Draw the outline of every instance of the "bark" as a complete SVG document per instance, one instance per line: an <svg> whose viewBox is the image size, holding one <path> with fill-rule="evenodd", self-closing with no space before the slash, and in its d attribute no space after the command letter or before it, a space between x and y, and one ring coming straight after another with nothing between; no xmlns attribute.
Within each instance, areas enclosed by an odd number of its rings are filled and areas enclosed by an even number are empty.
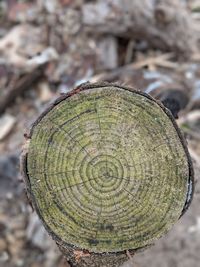
<svg viewBox="0 0 200 267"><path fill-rule="evenodd" d="M121 253L105 254L107 253L102 254L98 254L90 253L86 251L82 250L78 250L68 247L67 249L66 245L64 249L62 245L61 246L57 243L58 246L65 257L67 261L70 265L72 267L117 267L121 266L124 262L128 260L128 255L127 257L126 252Z"/></svg>

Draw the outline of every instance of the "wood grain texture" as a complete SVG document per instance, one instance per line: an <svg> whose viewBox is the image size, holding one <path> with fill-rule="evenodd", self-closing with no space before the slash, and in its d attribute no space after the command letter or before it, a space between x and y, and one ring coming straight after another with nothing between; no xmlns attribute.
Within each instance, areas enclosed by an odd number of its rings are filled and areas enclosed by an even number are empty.
<svg viewBox="0 0 200 267"><path fill-rule="evenodd" d="M72 256L68 257L75 264L75 257L71 251L78 249L89 251L93 257L99 253L109 253L105 255L119 256L124 260L124 250L136 250L150 245L166 233L179 218L188 206L191 200L193 185L193 171L191 161L183 138L170 112L151 97L134 89L122 87L114 84L102 83L98 84L86 84L77 88L70 93L62 96L42 114L34 124L28 137L28 145L24 151L22 159L22 165L28 191L34 206L49 233L57 242L60 248ZM91 258L82 257L86 261Z"/></svg>

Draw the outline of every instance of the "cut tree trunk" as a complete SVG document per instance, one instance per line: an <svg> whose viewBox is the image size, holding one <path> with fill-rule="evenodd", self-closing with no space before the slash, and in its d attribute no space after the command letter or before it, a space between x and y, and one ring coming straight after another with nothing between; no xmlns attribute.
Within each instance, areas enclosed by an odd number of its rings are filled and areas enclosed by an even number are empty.
<svg viewBox="0 0 200 267"><path fill-rule="evenodd" d="M48 232L56 242L60 249L66 257L72 267L96 267L100 266L109 267L116 267L121 265L127 258L129 251L134 253L139 250L149 246L166 233L187 209L191 201L193 189L193 170L191 160L184 139L171 114L164 106L145 93L129 88L107 83L93 84L87 83L60 97L38 118L27 135L27 139L23 151L21 164L29 198Z"/></svg>
<svg viewBox="0 0 200 267"><path fill-rule="evenodd" d="M191 53L197 53L199 50L198 45L199 35L199 31L197 26L191 15L182 1L176 0L162 0L158 1L150 0L141 0L137 1L129 0L119 0L115 1L111 0L100 0L93 3L89 3L83 6L83 23L88 31L97 34L112 34L118 36L125 36L130 38L133 40L145 40L154 48L173 51L185 56L191 56Z"/></svg>

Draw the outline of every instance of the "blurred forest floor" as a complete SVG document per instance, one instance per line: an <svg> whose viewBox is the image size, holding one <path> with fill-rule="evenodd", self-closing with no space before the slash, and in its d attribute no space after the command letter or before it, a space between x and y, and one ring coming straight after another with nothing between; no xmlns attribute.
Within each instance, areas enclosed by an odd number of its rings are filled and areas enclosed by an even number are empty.
<svg viewBox="0 0 200 267"><path fill-rule="evenodd" d="M19 165L19 157L24 137L24 132L50 101L67 92L75 86L87 81L96 82L103 80L133 86L153 95L160 100L168 98L172 99L181 110L178 115L177 122L186 136L190 152L194 162L196 188L193 202L188 212L175 226L168 235L157 242L155 246L144 252L137 255L124 266L153 267L200 267L200 184L198 180L200 156L200 0L143 0L139 1L125 0L100 0L96 1L78 0L36 0L30 1L8 0L0 2L0 267L64 267L68 266L62 258L54 243L47 234L27 200L20 174Z"/></svg>

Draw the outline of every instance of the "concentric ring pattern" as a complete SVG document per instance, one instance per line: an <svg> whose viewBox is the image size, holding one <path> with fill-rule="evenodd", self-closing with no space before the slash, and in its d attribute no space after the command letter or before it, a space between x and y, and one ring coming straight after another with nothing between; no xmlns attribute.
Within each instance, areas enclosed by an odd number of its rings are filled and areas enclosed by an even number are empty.
<svg viewBox="0 0 200 267"><path fill-rule="evenodd" d="M186 200L189 171L187 156L179 136L171 120L164 110L153 100L135 91L133 92L113 86L85 89L68 97L56 105L34 126L29 148L27 162L27 170L34 199L39 213L49 231L65 244L69 244L95 252L110 252L141 248L152 243L156 239L163 235L179 218L183 209Z"/></svg>

